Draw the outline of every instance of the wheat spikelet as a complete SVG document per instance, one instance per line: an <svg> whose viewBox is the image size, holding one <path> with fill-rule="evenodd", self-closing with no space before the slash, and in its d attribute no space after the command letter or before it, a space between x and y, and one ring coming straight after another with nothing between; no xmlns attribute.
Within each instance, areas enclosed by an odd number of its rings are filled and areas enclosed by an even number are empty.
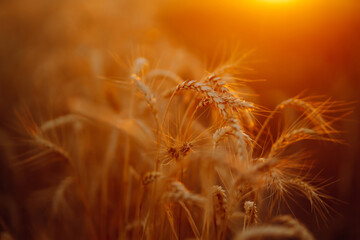
<svg viewBox="0 0 360 240"><path fill-rule="evenodd" d="M236 112L240 112L240 110L251 108L254 108L254 105L250 103L243 100L240 100L239 97L235 96L226 86L226 82L222 80L223 79L215 74L211 74L205 81L205 83L209 83L210 86L225 100L232 110Z"/></svg>
<svg viewBox="0 0 360 240"><path fill-rule="evenodd" d="M222 80L223 79L215 74L211 74L205 81L205 82L210 84L216 91L221 93L222 94L230 93L230 91L226 86L226 82Z"/></svg>
<svg viewBox="0 0 360 240"><path fill-rule="evenodd" d="M52 152L60 156L64 159L69 163L71 163L71 161L69 153L64 149L50 140L50 139L46 138L41 130L41 128L37 125L33 119L31 114L28 112L23 116L18 113L17 114L24 127L31 138L31 142L42 149L41 153L32 156L15 164L16 165L21 165L29 163L33 163L33 161L38 159L40 157Z"/></svg>
<svg viewBox="0 0 360 240"><path fill-rule="evenodd" d="M195 112L199 109L209 105L211 104L211 100L207 98L203 98L199 103L194 111Z"/></svg>
<svg viewBox="0 0 360 240"><path fill-rule="evenodd" d="M188 142L186 142L180 147L179 152L181 157L185 157L190 151L192 146L192 144Z"/></svg>
<svg viewBox="0 0 360 240"><path fill-rule="evenodd" d="M200 195L194 194L190 192L186 188L181 182L175 181L170 183L168 192L165 196L166 199L172 201L177 202L182 201L188 203L199 205L200 205L204 204L206 199Z"/></svg>
<svg viewBox="0 0 360 240"><path fill-rule="evenodd" d="M311 104L303 100L295 98L291 98L289 99L284 101L277 106L281 109L287 106L291 106L296 107L300 109L306 113L310 120L314 122L315 125L321 128L324 133L328 133L329 131L333 131L333 129L325 120L322 116L320 111L321 110L316 108Z"/></svg>
<svg viewBox="0 0 360 240"><path fill-rule="evenodd" d="M251 103L240 99L232 95L228 94L227 94L223 96L222 96L225 102L231 107L232 111L236 112L240 112L242 110L253 109L254 107L255 106Z"/></svg>
<svg viewBox="0 0 360 240"><path fill-rule="evenodd" d="M149 184L153 182L160 177L161 177L162 174L159 172L150 172L146 173L143 177L142 182L144 186Z"/></svg>
<svg viewBox="0 0 360 240"><path fill-rule="evenodd" d="M33 136L33 139L36 144L49 150L50 151L55 153L61 156L66 160L69 162L71 162L70 156L68 152L67 152L61 147L47 139L42 136L43 135L38 134Z"/></svg>
<svg viewBox="0 0 360 240"><path fill-rule="evenodd" d="M242 129L237 119L233 117L231 117L226 120L228 124L231 129L234 136L236 140L237 148L237 154L241 160L247 160L248 155L247 150L247 145L245 141L245 137L246 135Z"/></svg>
<svg viewBox="0 0 360 240"><path fill-rule="evenodd" d="M137 88L145 97L146 101L149 105L153 112L157 113L157 110L155 109L156 99L151 92L148 86L143 83L138 75L134 74L132 74L131 77L135 84Z"/></svg>
<svg viewBox="0 0 360 240"><path fill-rule="evenodd" d="M242 187L243 189L245 184L247 189L248 188L252 186L257 186L259 183L262 184L263 178L265 175L270 173L273 169L275 167L279 164L280 160L277 158L269 158L255 164L254 163L249 166L245 171L239 173L234 183L235 189L238 189L235 191L240 191L240 193L243 193Z"/></svg>
<svg viewBox="0 0 360 240"><path fill-rule="evenodd" d="M245 213L245 217L247 224L247 226L255 224L257 224L259 220L257 210L256 203L255 203L252 201L245 201L244 206Z"/></svg>
<svg viewBox="0 0 360 240"><path fill-rule="evenodd" d="M286 183L284 179L284 174L281 169L273 168L272 167L264 177L264 181L265 181L269 188L269 189L273 188L274 189L273 193L275 194L273 195L279 196L279 198L280 200L284 198L284 194L289 194L288 187L287 189Z"/></svg>
<svg viewBox="0 0 360 240"><path fill-rule="evenodd" d="M174 159L174 160L178 161L182 159L186 156L187 156L190 151L192 147L192 144L188 142L185 142L185 143L178 147L169 147L167 148L167 152L170 157L170 159Z"/></svg>
<svg viewBox="0 0 360 240"><path fill-rule="evenodd" d="M213 135L213 150L215 150L217 145L221 139L222 140L226 135L230 135L235 136L237 140L239 136L236 136L237 134L239 132L235 132L239 129L236 125L235 129L229 126L225 126L215 131L215 132ZM250 136L245 133L245 132L240 130L240 134L242 135L243 139L247 140L249 142L253 141L252 140ZM242 141L238 142L236 143L242 143Z"/></svg>
<svg viewBox="0 0 360 240"><path fill-rule="evenodd" d="M217 110L218 110L219 114L225 118L227 117L226 105L226 101L225 101L209 86L203 83L199 82L195 80L191 80L189 81L185 81L177 86L175 91L174 94L182 90L192 90L202 94L212 102L214 102L215 105Z"/></svg>
<svg viewBox="0 0 360 240"><path fill-rule="evenodd" d="M311 104L302 100L295 98L291 98L284 101L279 104L279 108L283 108L287 106L293 106L298 107L306 112L306 113L311 114L315 112L316 110Z"/></svg>
<svg viewBox="0 0 360 240"><path fill-rule="evenodd" d="M232 187L229 200L229 213L234 213L236 210L239 204L244 203L244 200L248 199L249 197L252 198L253 192L254 191L253 186L252 176L245 176L245 174L237 178Z"/></svg>
<svg viewBox="0 0 360 240"><path fill-rule="evenodd" d="M154 96L151 92L148 86L147 86L143 83L138 75L134 74L132 74L131 77L135 84L137 88L144 96L146 101L152 112L157 123L159 122L157 114L158 112L156 106L156 99Z"/></svg>
<svg viewBox="0 0 360 240"><path fill-rule="evenodd" d="M144 227L145 223L144 221L138 222L140 221L134 221L132 222L127 224L125 228L125 231L131 231L140 227L141 231L143 227Z"/></svg>
<svg viewBox="0 0 360 240"><path fill-rule="evenodd" d="M216 218L216 223L218 226L225 222L226 221L227 215L227 197L224 189L220 186L213 186L213 196L214 206Z"/></svg>
<svg viewBox="0 0 360 240"><path fill-rule="evenodd" d="M158 130L159 126L158 111L156 105L156 99L155 97L148 86L142 81L142 79L146 74L148 71L149 67L149 63L147 59L140 57L135 60L134 65L134 72L135 73L131 74L131 78L135 84L136 88L140 91L145 98L145 100L150 108L155 120L157 128Z"/></svg>
<svg viewBox="0 0 360 240"><path fill-rule="evenodd" d="M135 59L133 69L134 67L133 71L136 76L143 76L148 72L149 68L149 63L147 59L142 57L138 57L140 58Z"/></svg>
<svg viewBox="0 0 360 240"><path fill-rule="evenodd" d="M220 95L209 86L203 83L197 82L195 79L190 81L185 81L177 86L177 87L173 95L182 90L192 90L201 93L210 103L214 102L216 108L220 115L227 121L229 126L233 129L237 144L237 153L240 157L242 159L246 158L247 153L246 152L246 144L244 140L244 135L240 125L237 120L233 117L229 117L228 107L237 111L242 108L254 107L252 105L244 101L241 101L233 97L225 96L224 98Z"/></svg>
<svg viewBox="0 0 360 240"><path fill-rule="evenodd" d="M215 150L216 147L218 143L225 135L233 133L231 132L233 131L231 127L227 126L225 127L223 127L215 131L215 133L213 135L213 149Z"/></svg>
<svg viewBox="0 0 360 240"><path fill-rule="evenodd" d="M267 118L258 132L255 139L255 142L258 142L263 132L268 125L270 121L279 110L283 109L288 106L293 106L303 111L306 117L306 120L312 122L314 126L312 127L317 131L319 135L322 134L330 136L328 139L322 139L325 140L331 140L330 135L337 132L330 124L331 122L324 119L323 113L327 111L332 112L330 111L338 112L334 110L327 110L331 107L342 106L332 102L326 101L322 103L314 103L312 104L300 99L296 98L291 98L279 103ZM254 145L251 150L254 151ZM343 116L339 117L342 118Z"/></svg>
<svg viewBox="0 0 360 240"><path fill-rule="evenodd" d="M320 197L316 188L312 186L308 183L298 178L294 178L296 179L289 179L287 182L287 183L292 185L293 186L298 190L304 194L310 202L312 207L315 205L313 204L322 204L323 200Z"/></svg>
<svg viewBox="0 0 360 240"><path fill-rule="evenodd" d="M245 171L239 173L233 185L233 196L232 209L235 209L237 204L242 200L250 196L254 193L254 189L258 187L264 186L264 178L270 174L273 170L279 163L279 159L275 158L271 158L269 159L265 159L262 161L255 164L251 164Z"/></svg>
<svg viewBox="0 0 360 240"><path fill-rule="evenodd" d="M269 155L270 157L275 155L278 153L287 146L295 142L297 142L306 139L318 139L325 140L325 138L321 136L321 134L317 131L313 129L305 128L300 128L291 131L285 134L281 135L282 136L278 139L276 141L272 146Z"/></svg>

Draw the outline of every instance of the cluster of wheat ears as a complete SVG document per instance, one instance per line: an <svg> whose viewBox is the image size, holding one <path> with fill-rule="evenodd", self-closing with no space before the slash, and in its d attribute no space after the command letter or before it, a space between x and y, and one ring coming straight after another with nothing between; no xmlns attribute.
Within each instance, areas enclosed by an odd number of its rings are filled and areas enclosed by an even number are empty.
<svg viewBox="0 0 360 240"><path fill-rule="evenodd" d="M140 57L133 61L128 77L117 79L111 78L103 79L109 86L103 102L92 102L86 98L74 97L68 100L69 113L41 123L34 121L30 114L18 114L31 138L30 154L17 164L21 167L34 167L46 169L45 163L56 162L56 180L52 180L52 186L38 192L36 199L29 203L34 210L30 214L37 215L29 225L30 231L38 239L231 239L313 239L312 233L292 215L280 214L285 207L291 208L291 202L301 195L307 199L314 218L327 218L331 210L327 202L329 198L321 189L326 183L317 180L309 171L308 154L295 146L304 140L337 141L337 131L332 127L334 119L327 116L341 104L334 101L295 97L282 102L271 111L245 100L238 87L247 83L236 74L241 60L226 62L197 80L184 80L175 72L151 67L147 59ZM293 122L274 130L276 123L290 108L296 117ZM120 105L116 94L123 94ZM256 116L260 116L264 121L260 122Z"/></svg>

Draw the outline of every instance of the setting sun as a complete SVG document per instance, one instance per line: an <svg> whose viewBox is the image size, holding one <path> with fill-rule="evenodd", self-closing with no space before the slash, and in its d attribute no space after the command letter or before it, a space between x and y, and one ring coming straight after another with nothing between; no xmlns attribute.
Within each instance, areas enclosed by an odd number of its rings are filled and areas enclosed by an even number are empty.
<svg viewBox="0 0 360 240"><path fill-rule="evenodd" d="M295 0L257 0L259 1L268 3L272 3L276 4L283 3L293 2Z"/></svg>

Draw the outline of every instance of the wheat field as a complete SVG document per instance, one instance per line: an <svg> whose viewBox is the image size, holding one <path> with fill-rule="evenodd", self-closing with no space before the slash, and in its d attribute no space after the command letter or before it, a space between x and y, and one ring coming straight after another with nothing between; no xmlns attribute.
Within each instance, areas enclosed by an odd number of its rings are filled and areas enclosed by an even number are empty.
<svg viewBox="0 0 360 240"><path fill-rule="evenodd" d="M268 81L255 78L254 58L258 59L257 50L243 48L240 43L221 44L215 53L200 55L193 49L203 49L197 45L197 38L188 25L176 28L189 28L192 34L186 35L184 32L176 36L168 26L179 9L163 1L109 1L103 4L93 0L86 4L81 0L75 2L64 1L53 7L37 0L30 7L15 1L2 4L6 10L1 14L12 21L3 32L18 37L40 33L28 40L3 40L2 53L12 52L14 60L0 59L5 67L0 71L3 77L12 81L2 81L2 97L1 109L5 113L0 123L1 162L0 239L316 239L336 223L348 201L326 190L343 181L337 177L328 177L326 167L332 168L331 156L326 164L317 164L317 157L354 143L346 132L350 127L343 123L353 116L355 99L336 99L325 91L309 94L303 87L294 89L298 93L291 97L269 89L273 87ZM28 30L22 34L16 31L16 26L28 25ZM153 21L164 21L162 29L153 28ZM40 22L45 23L41 30L37 30ZM182 34L183 42L174 39ZM271 98L271 104L263 100Z"/></svg>

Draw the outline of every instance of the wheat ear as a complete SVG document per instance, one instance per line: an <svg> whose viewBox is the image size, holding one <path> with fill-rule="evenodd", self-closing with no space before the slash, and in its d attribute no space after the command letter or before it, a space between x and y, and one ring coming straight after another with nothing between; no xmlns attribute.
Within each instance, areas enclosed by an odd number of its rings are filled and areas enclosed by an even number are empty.
<svg viewBox="0 0 360 240"><path fill-rule="evenodd" d="M296 189L305 195L308 200L310 201L311 207L311 208L315 208L319 207L321 208L316 210L323 210L328 211L327 206L327 204L321 199L326 197L326 195L324 194L319 192L319 190L315 187L299 178L295 178L293 179L289 179L286 183L290 184Z"/></svg>
<svg viewBox="0 0 360 240"><path fill-rule="evenodd" d="M200 206L205 203L205 198L199 195L191 193L181 182L175 181L170 183L170 188L168 192L165 196L165 198L171 201L178 202L182 201L188 203L195 204Z"/></svg>
<svg viewBox="0 0 360 240"><path fill-rule="evenodd" d="M307 228L301 223L296 219L292 217L289 215L281 215L272 219L271 223L274 224L279 224L279 225L288 227L293 229L297 232L300 239L304 239L313 240L314 238L313 236Z"/></svg>
<svg viewBox="0 0 360 240"><path fill-rule="evenodd" d="M290 98L278 104L268 117L266 119L262 126L258 132L255 139L255 142L258 142L265 128L269 123L270 121L278 111L286 107L287 106L295 106L301 109L305 112L309 119L315 123L316 127L320 127L324 134L334 130L333 129L324 119L319 111L320 110L316 108L312 105L311 104L299 99L295 98ZM255 145L252 145L251 153L253 153Z"/></svg>
<svg viewBox="0 0 360 240"><path fill-rule="evenodd" d="M277 154L283 149L289 145L296 142L307 139L314 139L325 140L328 138L323 137L319 132L313 129L305 128L300 128L291 131L285 134L281 135L279 139L278 138L272 146L269 155L271 157L276 155Z"/></svg>
<svg viewBox="0 0 360 240"><path fill-rule="evenodd" d="M63 148L59 146L47 139L42 136L43 135L37 134L39 135L34 135L33 138L36 144L38 144L38 145L48 149L48 150L60 155L70 163L71 163L70 156Z"/></svg>
<svg viewBox="0 0 360 240"><path fill-rule="evenodd" d="M135 84L138 90L144 95L145 99L145 100L150 108L151 111L155 119L157 126L159 126L158 112L156 106L156 99L152 93L151 92L149 88L146 84L142 82L139 76L135 74L132 74L131 77Z"/></svg>
<svg viewBox="0 0 360 240"><path fill-rule="evenodd" d="M162 174L159 172L150 172L146 173L143 177L142 182L144 186L145 186L153 182L160 177L161 177Z"/></svg>
<svg viewBox="0 0 360 240"><path fill-rule="evenodd" d="M213 196L214 206L216 217L216 224L219 225L225 221L227 217L227 196L224 189L220 186L213 186Z"/></svg>
<svg viewBox="0 0 360 240"><path fill-rule="evenodd" d="M244 205L245 215L245 222L247 227L254 224L257 224L259 221L256 204L252 201L245 201Z"/></svg>
<svg viewBox="0 0 360 240"><path fill-rule="evenodd" d="M291 98L287 100L286 100L279 104L279 108L281 109L287 106L297 107L298 108L304 111L315 124L319 126L323 126L323 127L326 133L326 128L324 127L329 127L327 123L323 118L320 113L319 110L309 103L304 101L300 99L295 98Z"/></svg>
<svg viewBox="0 0 360 240"><path fill-rule="evenodd" d="M307 240L311 240L314 238L304 238L302 233L300 232L296 229L286 227L278 226L258 226L260 227L249 228L248 230L240 232L241 233L237 234L234 240L244 240L265 239L275 239L279 240L282 239L284 240L288 239Z"/></svg>
<svg viewBox="0 0 360 240"><path fill-rule="evenodd" d="M195 80L191 80L189 81L185 81L178 85L175 90L174 94L182 90L190 90L195 91L201 94L205 97L214 102L215 106L219 113L221 115L225 118L227 117L226 106L226 101L225 101L219 96L217 92L212 89L211 87L206 84L199 82Z"/></svg>
<svg viewBox="0 0 360 240"><path fill-rule="evenodd" d="M245 141L245 136L247 136L242 129L242 128L237 119L233 117L231 117L226 120L228 124L231 129L234 136L236 140L237 148L237 154L240 158L242 160L247 160L248 155L247 150L247 145Z"/></svg>
<svg viewBox="0 0 360 240"><path fill-rule="evenodd" d="M232 128L228 126L224 127L223 127L215 131L215 133L213 135L213 149L214 151L218 143L224 136L232 133Z"/></svg>
<svg viewBox="0 0 360 240"><path fill-rule="evenodd" d="M188 155L192 147L192 144L188 142L185 142L184 144L179 147L169 147L167 150L168 155L169 153L170 159L174 159L174 160L178 161L182 159Z"/></svg>
<svg viewBox="0 0 360 240"><path fill-rule="evenodd" d="M148 72L149 68L149 63L147 59L143 57L138 57L140 58L135 59L133 67L133 71L135 75L142 77L143 76Z"/></svg>

